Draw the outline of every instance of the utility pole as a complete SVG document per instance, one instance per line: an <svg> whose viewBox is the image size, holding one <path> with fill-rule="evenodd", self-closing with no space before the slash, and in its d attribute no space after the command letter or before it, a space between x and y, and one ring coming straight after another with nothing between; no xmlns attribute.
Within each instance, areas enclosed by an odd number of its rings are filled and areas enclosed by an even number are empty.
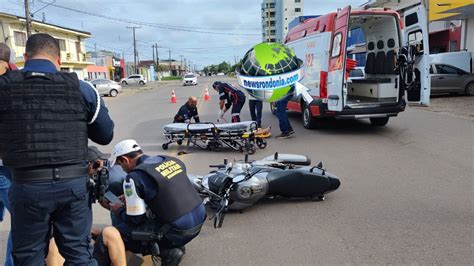
<svg viewBox="0 0 474 266"><path fill-rule="evenodd" d="M187 72L187 65L186 60L188 59L184 58L184 62L185 72Z"/></svg>
<svg viewBox="0 0 474 266"><path fill-rule="evenodd" d="M172 64L171 59L171 51L169 48L169 69L170 73L172 73L171 68Z"/></svg>
<svg viewBox="0 0 474 266"><path fill-rule="evenodd" d="M180 69L182 72L183 68L183 55L179 55L180 57Z"/></svg>
<svg viewBox="0 0 474 266"><path fill-rule="evenodd" d="M155 57L155 53L154 44L152 45L153 59L153 63L156 65Z"/></svg>
<svg viewBox="0 0 474 266"><path fill-rule="evenodd" d="M29 0L24 0L25 10L26 25L27 37L30 37L31 35L31 16L30 9Z"/></svg>
<svg viewBox="0 0 474 266"><path fill-rule="evenodd" d="M138 74L137 61L137 56L138 56L136 48L136 42L135 31L137 28L141 28L142 27L134 26L127 27L129 26L126 27L133 30L133 38L134 54L134 68L135 74Z"/></svg>
<svg viewBox="0 0 474 266"><path fill-rule="evenodd" d="M156 56L157 62L157 66L159 66L159 58L158 47L158 43L155 43Z"/></svg>

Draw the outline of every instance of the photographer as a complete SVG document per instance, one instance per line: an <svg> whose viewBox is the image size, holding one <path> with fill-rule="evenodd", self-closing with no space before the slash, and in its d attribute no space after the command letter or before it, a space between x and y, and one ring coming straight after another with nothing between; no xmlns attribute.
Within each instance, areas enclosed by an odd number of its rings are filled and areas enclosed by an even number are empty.
<svg viewBox="0 0 474 266"><path fill-rule="evenodd" d="M110 265L119 266L125 266L126 262L125 249L123 241L118 230L112 226L106 226L104 229L92 228L91 233L93 239L95 239L93 254L94 259L97 261L99 266L106 266ZM92 180L90 185L92 201L98 200L101 205L107 208L110 203L103 196L104 193L107 187L108 175L108 155L102 153L95 146L89 146L88 151L88 175ZM50 241L47 262L47 266L56 265L61 265L65 262L59 251L53 237Z"/></svg>

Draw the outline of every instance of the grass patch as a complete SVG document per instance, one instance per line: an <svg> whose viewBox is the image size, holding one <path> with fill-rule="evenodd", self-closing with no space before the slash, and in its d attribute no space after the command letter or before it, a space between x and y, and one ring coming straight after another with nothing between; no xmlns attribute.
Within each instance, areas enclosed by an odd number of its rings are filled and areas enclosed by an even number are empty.
<svg viewBox="0 0 474 266"><path fill-rule="evenodd" d="M182 80L182 77L178 76L171 76L167 77L164 77L160 80L165 81L178 80Z"/></svg>

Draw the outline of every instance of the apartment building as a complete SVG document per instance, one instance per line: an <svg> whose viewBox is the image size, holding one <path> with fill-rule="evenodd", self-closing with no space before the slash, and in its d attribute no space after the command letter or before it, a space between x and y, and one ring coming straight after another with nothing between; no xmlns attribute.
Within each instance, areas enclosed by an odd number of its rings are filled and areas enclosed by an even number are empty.
<svg viewBox="0 0 474 266"><path fill-rule="evenodd" d="M262 28L262 41L267 42L283 42L285 37L288 32L289 28L288 24L297 17L302 16L303 14L303 0L263 0L261 6Z"/></svg>
<svg viewBox="0 0 474 266"><path fill-rule="evenodd" d="M58 40L61 52L61 60L62 62L61 71L78 73L77 74L80 79L87 78L87 66L92 64L87 56L85 45L85 39L91 37L91 33L42 22L38 21L32 21L32 33L46 33L51 35ZM23 56L25 49L27 37L26 30L26 21L24 17L14 15L0 12L0 42L6 43L12 50L14 57L14 62L21 68L24 64L24 60Z"/></svg>

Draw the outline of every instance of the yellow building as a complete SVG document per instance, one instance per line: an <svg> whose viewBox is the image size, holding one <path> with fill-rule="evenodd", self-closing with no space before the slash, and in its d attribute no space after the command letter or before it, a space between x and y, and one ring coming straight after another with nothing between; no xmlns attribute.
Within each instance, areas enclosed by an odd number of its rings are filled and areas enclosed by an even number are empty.
<svg viewBox="0 0 474 266"><path fill-rule="evenodd" d="M81 31L43 22L32 21L32 33L45 33L49 34L58 40L61 52L61 60L62 62L61 71L76 73L81 80L87 77L87 66L92 64L86 55L85 44L85 39L91 37L90 32ZM27 38L26 31L25 18L0 12L0 42L6 43L12 50L14 57L14 62L21 68L24 64L24 60L23 55L25 51L25 47Z"/></svg>

